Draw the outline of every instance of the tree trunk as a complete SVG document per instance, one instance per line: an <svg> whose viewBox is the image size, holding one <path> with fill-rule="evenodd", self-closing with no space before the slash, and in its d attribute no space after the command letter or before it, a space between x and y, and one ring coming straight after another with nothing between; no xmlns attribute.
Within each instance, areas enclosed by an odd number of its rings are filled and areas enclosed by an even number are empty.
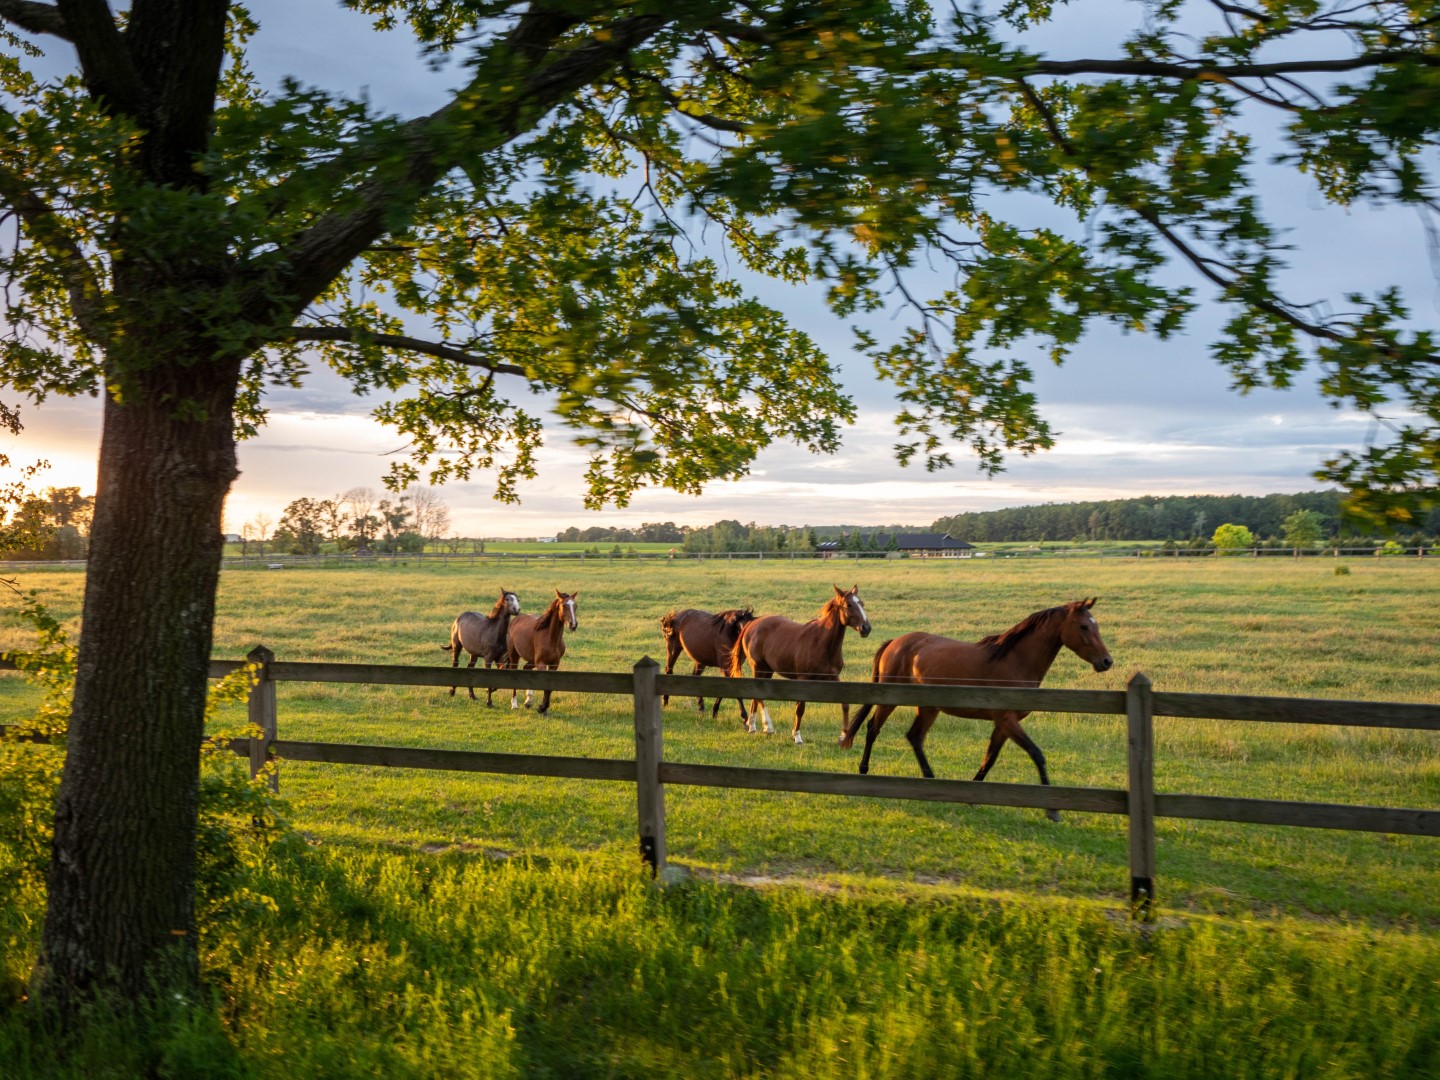
<svg viewBox="0 0 1440 1080"><path fill-rule="evenodd" d="M57 801L47 911L36 983L37 996L65 1006L100 989L131 997L151 996L162 984L183 989L199 982L194 908L199 745L202 737L216 589L223 546L221 520L223 501L237 472L232 418L238 363L197 356L157 358L152 351L142 372L123 390L123 405L107 397L68 753Z"/></svg>

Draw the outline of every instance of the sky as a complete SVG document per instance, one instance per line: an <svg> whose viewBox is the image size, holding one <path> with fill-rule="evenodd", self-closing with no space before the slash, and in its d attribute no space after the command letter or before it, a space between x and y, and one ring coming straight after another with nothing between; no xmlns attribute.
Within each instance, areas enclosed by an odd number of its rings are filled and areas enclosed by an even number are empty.
<svg viewBox="0 0 1440 1080"><path fill-rule="evenodd" d="M550 535L565 528L667 521L702 526L726 517L763 524L929 524L944 515L1016 505L1173 494L1258 494L1315 489L1312 472L1336 449L1359 447L1375 434L1368 418L1328 407L1309 382L1290 390L1237 395L1206 350L1221 313L1203 307L1184 336L1166 342L1104 328L1088 333L1062 368L1052 367L1037 348L1031 359L1041 410L1057 434L1056 448L1029 458L1012 457L1003 473L988 479L962 454L953 468L935 474L894 462L894 402L867 362L851 351L849 330L823 307L818 290L766 285L762 296L829 350L860 410L839 454L821 457L784 443L764 452L746 478L711 485L698 497L660 490L641 491L626 508L592 512L582 507L585 454L553 428L539 459L539 478L520 485L518 507L493 501L494 485L483 476L442 489L457 535L495 537ZM329 498L357 485L381 489L381 479L405 441L368 416L378 401L355 396L340 378L321 368L300 390L279 390L268 396L269 422L258 437L240 444L240 475L227 505L225 528L234 532L261 514L274 521L293 498ZM1296 249L1287 281L1294 296L1319 299L1393 283L1402 287L1422 323L1435 325L1437 289L1421 224L1410 212L1327 208L1303 176L1270 169L1260 191L1264 213L1291 229ZM338 91L367 92L378 105L406 116L430 110L455 76L430 72L404 34L373 33L364 18L326 5L260 0L249 5L263 27L252 43L251 63L266 81L289 75ZM13 461L49 460L39 485L94 488L101 407L96 399L51 399L42 405L22 404L25 432L10 454ZM1139 4L1111 3L1067 8L1053 29L1054 55L1116 55L1116 42L1139 18ZM883 315L870 324L881 334L904 324ZM70 61L63 47L54 47L50 59L60 67Z"/></svg>

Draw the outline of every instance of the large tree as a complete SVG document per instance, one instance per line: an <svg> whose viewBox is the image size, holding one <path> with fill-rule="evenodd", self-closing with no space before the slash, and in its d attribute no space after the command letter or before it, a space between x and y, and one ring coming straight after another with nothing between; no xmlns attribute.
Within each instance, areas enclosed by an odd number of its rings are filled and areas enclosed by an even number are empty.
<svg viewBox="0 0 1440 1080"><path fill-rule="evenodd" d="M60 1001L100 983L144 993L160 971L195 979L193 884L197 763L225 495L236 473L235 440L262 423L265 384L298 382L318 362L387 397L379 414L407 435L415 455L396 470L395 486L492 470L502 499L532 470L543 421L504 387L551 394L557 422L595 452L587 475L593 503L620 502L646 483L695 492L713 478L740 475L776 433L828 451L854 410L815 344L735 284L727 265L790 282L823 279L835 314L846 318L902 297L915 319L894 343L859 337L902 400L900 458L947 465L953 443L968 444L986 468L1052 442L1028 387L1033 337L1060 359L1092 319L1176 334L1196 300L1159 271L1173 257L1235 311L1214 351L1242 386L1290 382L1318 363L1324 392L1364 409L1401 415L1393 441L1326 466L1374 514L1410 514L1436 485L1440 384L1429 334L1408 331L1400 298L1386 290L1329 315L1291 301L1279 286L1284 249L1252 198L1253 148L1236 121L1249 108L1284 116L1293 165L1312 173L1326 198L1433 205L1422 161L1438 118L1434 4L1215 4L1217 32L1199 35L1164 3L1113 59L1044 59L1014 44L1011 33L1048 14L1049 0L937 16L919 0L634 0L347 0L385 26L405 26L460 85L435 112L406 119L300 81L262 88L244 58L255 25L244 8L217 0L134 0L120 13L103 0L0 0L0 209L15 228L0 242L6 383L27 395L103 393L104 427L70 742L57 815L39 988ZM1006 192L1038 192L1083 224L1071 234L1007 219ZM74 76L44 82L29 61L37 47L73 54ZM913 291L912 268L928 263L953 268L953 286L932 297Z"/></svg>

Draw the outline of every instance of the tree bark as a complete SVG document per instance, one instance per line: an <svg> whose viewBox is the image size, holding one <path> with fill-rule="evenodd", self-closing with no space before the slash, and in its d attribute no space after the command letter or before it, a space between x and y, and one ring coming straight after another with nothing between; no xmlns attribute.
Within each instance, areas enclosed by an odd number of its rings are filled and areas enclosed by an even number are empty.
<svg viewBox="0 0 1440 1080"><path fill-rule="evenodd" d="M161 986L193 987L199 981L194 908L199 765L216 589L223 546L221 527L223 501L237 472L232 415L239 363L189 355L156 363L153 352L119 404L107 395L76 685L66 763L57 801L46 919L36 982L37 996L65 1007L100 987L131 997L149 997Z"/></svg>

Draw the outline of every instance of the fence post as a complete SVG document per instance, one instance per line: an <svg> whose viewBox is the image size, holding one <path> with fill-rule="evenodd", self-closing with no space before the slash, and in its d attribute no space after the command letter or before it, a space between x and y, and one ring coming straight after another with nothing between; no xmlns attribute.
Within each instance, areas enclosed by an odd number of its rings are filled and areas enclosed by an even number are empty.
<svg viewBox="0 0 1440 1080"><path fill-rule="evenodd" d="M248 717L250 724L260 729L261 737L251 736L249 758L251 779L257 777L267 763L271 744L277 739L278 723L275 684L270 676L269 666L276 656L266 647L260 644L247 654L247 661L260 665L257 680L251 689L248 701ZM270 773L269 786L273 793L279 791L278 766Z"/></svg>
<svg viewBox="0 0 1440 1080"><path fill-rule="evenodd" d="M635 664L633 673L638 815L641 855L657 879L666 867L666 847L663 785L660 780L659 769L663 753L663 737L661 703L657 687L658 664L646 656Z"/></svg>
<svg viewBox="0 0 1440 1080"><path fill-rule="evenodd" d="M1156 853L1155 830L1155 799L1153 769L1154 756L1152 683L1144 674L1137 672L1127 684L1128 756L1129 785L1127 795L1129 822L1129 845L1131 880L1131 918L1149 922L1155 917L1153 908Z"/></svg>

